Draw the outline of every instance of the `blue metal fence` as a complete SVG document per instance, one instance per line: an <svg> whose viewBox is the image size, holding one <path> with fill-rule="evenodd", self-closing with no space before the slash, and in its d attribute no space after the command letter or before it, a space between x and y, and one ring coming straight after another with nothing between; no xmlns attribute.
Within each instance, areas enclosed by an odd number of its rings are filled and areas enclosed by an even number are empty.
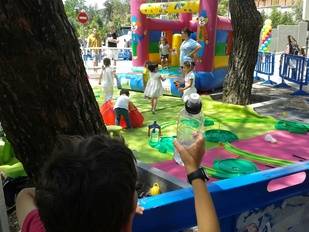
<svg viewBox="0 0 309 232"><path fill-rule="evenodd" d="M263 80L257 75L259 74L263 74L268 76L268 79L262 83L264 84L268 84L272 85L276 84L276 83L270 80L270 75L271 77L274 73L275 55L272 53L270 53L258 52L258 56L256 65L255 70L256 74L254 78L256 80Z"/></svg>
<svg viewBox="0 0 309 232"><path fill-rule="evenodd" d="M287 80L294 83L299 84L299 90L291 94L294 95L300 95L304 96L309 94L303 90L303 85L308 85L309 71L309 61L305 57L293 55L286 54L282 54L280 60L279 75L282 79L282 83L275 87L283 87L285 88L289 86L283 80Z"/></svg>

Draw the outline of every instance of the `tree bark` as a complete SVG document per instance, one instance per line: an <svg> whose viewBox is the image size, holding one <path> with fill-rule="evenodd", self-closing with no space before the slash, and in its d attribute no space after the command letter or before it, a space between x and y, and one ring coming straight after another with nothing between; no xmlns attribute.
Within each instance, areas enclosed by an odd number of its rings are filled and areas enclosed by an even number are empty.
<svg viewBox="0 0 309 232"><path fill-rule="evenodd" d="M50 0L46 1L38 0L0 0L0 120L7 137L13 146L17 157L23 164L28 175L35 181L39 175L40 168L51 153L58 135L80 135L84 136L105 133L106 129L103 123L96 100L88 80L81 56L79 43L65 14L62 0Z"/></svg>
<svg viewBox="0 0 309 232"><path fill-rule="evenodd" d="M257 10L254 0L229 0L229 6L233 29L233 47L229 63L229 70L224 83L223 98L223 102L242 105L250 104L250 100L253 81L253 75L257 57L259 42L259 36L263 24L261 15Z"/></svg>

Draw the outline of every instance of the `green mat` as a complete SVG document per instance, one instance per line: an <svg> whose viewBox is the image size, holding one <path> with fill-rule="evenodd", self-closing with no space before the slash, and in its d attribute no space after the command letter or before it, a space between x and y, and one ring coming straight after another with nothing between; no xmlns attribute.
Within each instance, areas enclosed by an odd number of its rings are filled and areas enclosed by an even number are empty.
<svg viewBox="0 0 309 232"><path fill-rule="evenodd" d="M172 159L172 155L169 153L162 153L157 149L149 146L147 133L149 125L156 121L161 126L163 136L171 137L176 134L176 127L178 115L183 106L183 102L181 98L169 96L163 96L158 99L158 105L156 114L151 113L150 101L148 99L144 99L143 93L130 91L130 99L144 116L144 122L143 127L135 129L130 131L126 131L123 135L129 147L136 152L138 159L146 163L152 163L164 161ZM239 139L243 139L252 138L256 136L264 134L272 130L276 121L273 117L265 117L258 114L250 107L227 104L213 100L208 96L203 96L201 97L203 104L203 112L208 121L205 122L206 130L210 130L217 129L230 131L237 135ZM102 99L103 92L101 87L98 86L93 88L98 102ZM213 142L206 142L206 148L209 149L218 146L218 144ZM114 90L114 97L117 98L119 90Z"/></svg>
<svg viewBox="0 0 309 232"><path fill-rule="evenodd" d="M153 163L160 162L172 159L172 155L168 153L162 153L148 145L148 136L147 138L148 125L152 124L155 119L162 128L162 132L163 136L174 136L176 133L176 123L178 115L183 106L182 100L180 98L165 96L159 98L158 105L159 110L153 115L150 111L150 106L149 101L143 98L143 94L131 91L131 95L130 98L143 114L144 118L144 124L142 128L138 128L123 134L124 138L131 149L137 151L137 159L138 159L146 163ZM207 96L202 96L203 106L203 112L207 117L215 122L214 125L206 127L206 129L219 129L231 131L236 134L241 139L245 139L264 134L272 130L276 121L274 118L262 116L254 112L252 108L235 105L224 104L213 100ZM206 142L206 148L209 149L218 146L218 143Z"/></svg>

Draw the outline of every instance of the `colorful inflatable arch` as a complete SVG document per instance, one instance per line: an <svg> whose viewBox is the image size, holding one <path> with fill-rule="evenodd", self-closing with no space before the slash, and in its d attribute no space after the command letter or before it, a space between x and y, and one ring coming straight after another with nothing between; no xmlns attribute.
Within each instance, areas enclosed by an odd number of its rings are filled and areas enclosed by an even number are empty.
<svg viewBox="0 0 309 232"><path fill-rule="evenodd" d="M199 91L204 91L211 90L222 86L225 74L227 73L227 67L232 45L232 28L230 20L217 15L218 1L214 0L187 1L171 2L148 3L144 0L131 0L132 46L133 63L134 71L131 73L118 75L120 88L124 84L131 89L143 91L142 73L136 72L144 65L145 61L160 62L159 51L159 41L162 33L164 33L170 45L175 51L170 57L170 66L179 66L179 48L181 44L181 39L180 32L182 28L186 27L193 31L195 39L201 44L201 48L197 55L196 66L196 85ZM173 83L173 78L168 78L166 84L164 82L166 93L174 95L180 95L179 94ZM179 20L170 20L162 19L165 14L174 14L179 13ZM161 19L148 17L148 15L161 15ZM198 17L193 19L192 14L198 13ZM173 73L174 77L181 73Z"/></svg>

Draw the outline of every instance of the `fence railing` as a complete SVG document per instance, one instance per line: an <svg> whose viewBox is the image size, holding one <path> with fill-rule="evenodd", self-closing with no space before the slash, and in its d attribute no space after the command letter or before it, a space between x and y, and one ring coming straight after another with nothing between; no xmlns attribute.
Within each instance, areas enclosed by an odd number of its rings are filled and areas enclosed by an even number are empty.
<svg viewBox="0 0 309 232"><path fill-rule="evenodd" d="M309 95L308 93L303 90L303 85L308 85L309 79L309 60L302 56L291 55L287 54L281 54L280 58L279 75L281 78L281 83L274 86L276 88L288 88L292 87L286 84L285 80L299 85L299 90L295 91L292 95ZM261 84L267 84L272 85L277 84L270 79L273 74L274 76L275 66L275 53L267 53L259 52L258 54L257 63L255 69L255 73L254 80L262 80L257 74L263 74L268 76L268 79Z"/></svg>
<svg viewBox="0 0 309 232"><path fill-rule="evenodd" d="M132 55L131 48L116 48L103 46L101 47L82 47L81 50L82 53L82 57L84 61L85 62L89 60L95 60L99 62L105 57L108 57L112 59L119 60L130 60L132 59Z"/></svg>
<svg viewBox="0 0 309 232"><path fill-rule="evenodd" d="M309 95L308 93L303 90L303 86L308 84L309 73L308 66L309 66L308 61L305 57L293 55L286 54L282 54L280 58L279 76L282 78L282 82L280 85L287 87L286 83L283 81L286 80L299 85L299 90L295 91L292 95L298 95L296 96L303 95L301 96Z"/></svg>
<svg viewBox="0 0 309 232"><path fill-rule="evenodd" d="M258 52L258 56L256 65L255 70L256 74L254 78L256 80L261 80L261 78L257 75L259 74L263 74L268 76L268 79L262 83L264 84L268 84L272 85L276 84L275 82L271 81L270 76L272 76L274 73L275 59L275 55L272 53L270 53Z"/></svg>

